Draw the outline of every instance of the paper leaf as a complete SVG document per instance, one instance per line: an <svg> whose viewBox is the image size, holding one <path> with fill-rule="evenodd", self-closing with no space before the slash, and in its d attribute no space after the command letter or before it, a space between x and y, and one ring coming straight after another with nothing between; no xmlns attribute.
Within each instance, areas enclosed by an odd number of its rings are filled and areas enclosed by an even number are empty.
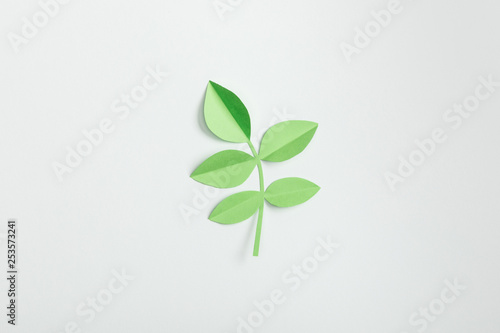
<svg viewBox="0 0 500 333"><path fill-rule="evenodd" d="M256 212L263 200L261 193L257 191L244 191L232 195L226 198L218 204L218 206L214 209L209 218L212 221L224 224L232 224L241 222L251 217Z"/></svg>
<svg viewBox="0 0 500 333"><path fill-rule="evenodd" d="M240 99L234 93L223 87L209 80L205 96L204 111L205 120L208 127L214 134L223 140L231 142L244 143L250 141L251 129L250 117L246 108Z"/></svg>
<svg viewBox="0 0 500 333"><path fill-rule="evenodd" d="M316 122L292 120L279 123L271 127L265 134L262 140L260 148L259 157L263 160L275 162L279 162L287 160L295 156L304 150L311 140L315 133L318 126Z"/></svg>
<svg viewBox="0 0 500 333"><path fill-rule="evenodd" d="M257 161L254 157L242 151L236 150L225 150L213 155L206 160L191 174L191 178L201 183L218 188L229 188L239 186L245 182L255 168Z"/></svg>
<svg viewBox="0 0 500 333"><path fill-rule="evenodd" d="M265 193L265 199L273 205L280 207L289 207L301 204L307 201L315 195L320 189L320 187L310 181L300 178L292 177L290 178L286 178L280 179L272 183L267 189Z"/></svg>

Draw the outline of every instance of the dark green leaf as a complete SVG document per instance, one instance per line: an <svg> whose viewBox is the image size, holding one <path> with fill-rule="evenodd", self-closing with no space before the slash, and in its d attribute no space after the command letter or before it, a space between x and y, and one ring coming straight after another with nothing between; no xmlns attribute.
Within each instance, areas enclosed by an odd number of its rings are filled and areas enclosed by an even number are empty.
<svg viewBox="0 0 500 333"><path fill-rule="evenodd" d="M205 97L204 110L205 121L209 129L217 136L222 139L230 142L245 143L250 140L251 132L251 128L250 117L246 108L242 102L234 93L223 87L209 80Z"/></svg>

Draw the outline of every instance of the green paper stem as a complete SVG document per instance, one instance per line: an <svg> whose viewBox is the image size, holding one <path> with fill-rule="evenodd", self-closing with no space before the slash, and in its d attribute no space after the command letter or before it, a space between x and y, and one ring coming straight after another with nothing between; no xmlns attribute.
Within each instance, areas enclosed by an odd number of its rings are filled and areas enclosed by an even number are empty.
<svg viewBox="0 0 500 333"><path fill-rule="evenodd" d="M259 211L255 237L254 246L253 256L258 256L259 254L260 242L262 225L264 205L264 196L265 192L264 183L263 170L261 161L253 145L249 139L248 144L254 156L257 160L257 165L259 174L260 192L262 196L262 200L259 209Z"/></svg>
<svg viewBox="0 0 500 333"><path fill-rule="evenodd" d="M258 256L259 254L260 240L262 224L263 214L264 206L264 202L263 200L259 208L258 223L257 221L256 235L254 245L254 249L253 256Z"/></svg>

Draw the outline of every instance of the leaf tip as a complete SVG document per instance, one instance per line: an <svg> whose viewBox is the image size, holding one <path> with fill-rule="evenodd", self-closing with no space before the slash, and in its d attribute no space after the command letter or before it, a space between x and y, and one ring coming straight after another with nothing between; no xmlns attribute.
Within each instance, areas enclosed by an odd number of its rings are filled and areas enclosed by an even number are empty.
<svg viewBox="0 0 500 333"><path fill-rule="evenodd" d="M213 88L219 87L223 87L222 86L215 82L211 80L209 80L207 86L207 87L210 86Z"/></svg>
<svg viewBox="0 0 500 333"><path fill-rule="evenodd" d="M215 215L213 210L208 218L210 221L218 223L217 219L216 221L216 216L213 215Z"/></svg>
<svg viewBox="0 0 500 333"><path fill-rule="evenodd" d="M315 183L313 182L309 182L313 185L315 186L313 187L315 190L315 194L321 190L321 187Z"/></svg>
<svg viewBox="0 0 500 333"><path fill-rule="evenodd" d="M311 121L302 121L310 125L310 130L313 130L313 132L317 132L316 131L319 125L317 122Z"/></svg>
<svg viewBox="0 0 500 333"><path fill-rule="evenodd" d="M208 90L211 89L215 89L215 87L219 86L218 84L211 80L209 80L206 87L207 92L208 94ZM206 97L205 98L206 100Z"/></svg>
<svg viewBox="0 0 500 333"><path fill-rule="evenodd" d="M198 181L196 178L196 177L198 174L198 169L195 169L190 175L189 177L193 179L194 180Z"/></svg>

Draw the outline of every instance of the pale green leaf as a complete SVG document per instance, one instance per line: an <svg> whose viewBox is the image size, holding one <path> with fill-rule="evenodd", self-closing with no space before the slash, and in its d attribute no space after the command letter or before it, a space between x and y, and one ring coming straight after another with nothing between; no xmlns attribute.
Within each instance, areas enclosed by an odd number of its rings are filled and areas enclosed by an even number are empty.
<svg viewBox="0 0 500 333"><path fill-rule="evenodd" d="M218 188L229 188L238 186L244 183L255 168L257 161L254 157L242 151L236 150L225 150L213 155L203 162L191 175L192 178L201 183Z"/></svg>
<svg viewBox="0 0 500 333"><path fill-rule="evenodd" d="M232 195L226 198L218 204L209 217L210 220L223 224L232 224L241 222L251 217L257 211L263 200L261 193L257 191L244 191Z"/></svg>
<svg viewBox="0 0 500 333"><path fill-rule="evenodd" d="M306 121L293 120L279 123L271 127L265 134L262 140L260 148L259 157L263 160L275 162L279 162L287 160L295 156L304 150L311 140L317 130L318 124L314 122Z"/></svg>
<svg viewBox="0 0 500 333"><path fill-rule="evenodd" d="M315 195L320 189L320 187L310 181L300 178L292 177L290 178L286 178L280 179L272 183L267 189L265 193L265 199L273 205L280 207L289 207L301 204L307 201Z"/></svg>

